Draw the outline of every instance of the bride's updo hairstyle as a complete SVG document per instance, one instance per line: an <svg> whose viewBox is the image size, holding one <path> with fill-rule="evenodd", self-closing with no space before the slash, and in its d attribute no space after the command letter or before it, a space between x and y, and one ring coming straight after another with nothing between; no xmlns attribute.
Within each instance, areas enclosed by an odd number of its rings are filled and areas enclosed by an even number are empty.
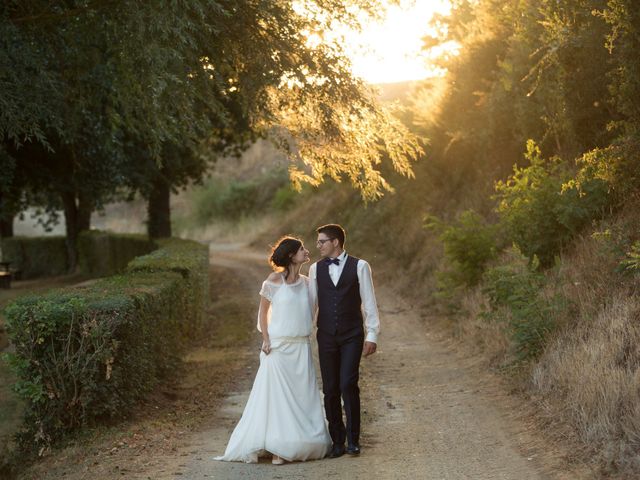
<svg viewBox="0 0 640 480"><path fill-rule="evenodd" d="M280 238L272 249L269 259L269 263L275 271L279 271L283 270L287 271L286 276L288 276L288 267L291 263L292 258L298 251L302 245L302 241L300 239L287 235Z"/></svg>

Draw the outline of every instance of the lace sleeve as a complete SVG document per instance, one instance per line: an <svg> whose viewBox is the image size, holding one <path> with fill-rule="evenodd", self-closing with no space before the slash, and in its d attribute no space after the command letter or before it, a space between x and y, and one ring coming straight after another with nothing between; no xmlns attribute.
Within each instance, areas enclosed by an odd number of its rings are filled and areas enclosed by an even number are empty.
<svg viewBox="0 0 640 480"><path fill-rule="evenodd" d="M260 290L259 294L265 298L270 301L272 301L277 286L273 284L266 281L265 280L262 284L261 290Z"/></svg>
<svg viewBox="0 0 640 480"><path fill-rule="evenodd" d="M259 294L270 302L272 302L275 295L280 285L274 283L267 280L265 280L262 284ZM257 327L258 331L262 332L260 325L260 319L262 308L262 301L260 304L258 311L257 323ZM271 316L271 307L270 304L266 312L267 320L267 324L269 324Z"/></svg>

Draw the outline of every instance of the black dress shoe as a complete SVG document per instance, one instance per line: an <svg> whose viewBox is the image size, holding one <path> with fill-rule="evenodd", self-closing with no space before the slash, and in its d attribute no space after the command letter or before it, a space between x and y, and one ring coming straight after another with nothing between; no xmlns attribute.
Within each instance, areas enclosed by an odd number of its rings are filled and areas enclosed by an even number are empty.
<svg viewBox="0 0 640 480"><path fill-rule="evenodd" d="M333 444L333 446L331 450L328 454L329 459L330 458L337 458L343 456L345 452L345 448L343 444Z"/></svg>
<svg viewBox="0 0 640 480"><path fill-rule="evenodd" d="M359 455L361 450L360 449L360 445L358 444L349 444L346 449L346 453L350 455Z"/></svg>

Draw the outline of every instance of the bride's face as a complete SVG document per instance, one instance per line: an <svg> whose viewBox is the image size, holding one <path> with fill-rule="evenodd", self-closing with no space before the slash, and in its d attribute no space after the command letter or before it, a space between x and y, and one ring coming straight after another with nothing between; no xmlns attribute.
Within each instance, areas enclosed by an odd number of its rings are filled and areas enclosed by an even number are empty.
<svg viewBox="0 0 640 480"><path fill-rule="evenodd" d="M309 261L309 251L302 244L296 253L292 258L292 262L296 264L301 264L305 263Z"/></svg>

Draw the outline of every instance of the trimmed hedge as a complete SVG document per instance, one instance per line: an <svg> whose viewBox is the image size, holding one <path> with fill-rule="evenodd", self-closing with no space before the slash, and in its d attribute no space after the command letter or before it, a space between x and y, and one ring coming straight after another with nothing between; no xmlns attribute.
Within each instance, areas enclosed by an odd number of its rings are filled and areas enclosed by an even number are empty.
<svg viewBox="0 0 640 480"><path fill-rule="evenodd" d="M182 333L188 336L197 335L203 326L206 312L204 307L209 303L209 254L208 246L189 240L170 238L172 239L157 240L160 248L147 255L133 259L127 266L127 273L151 273L174 272L181 275L185 284L189 290L192 300L189 304L185 305L184 318L181 324Z"/></svg>
<svg viewBox="0 0 640 480"><path fill-rule="evenodd" d="M18 377L15 389L26 402L24 425L18 436L19 443L24 450L43 450L70 431L108 419L125 418L131 407L172 371L178 363L187 337L196 334L202 322L208 299L208 247L191 241L173 239L160 242L160 249L146 256L135 259L124 274L99 280L91 286L60 289L41 296L23 297L6 307L7 328L16 352L7 356Z"/></svg>
<svg viewBox="0 0 640 480"><path fill-rule="evenodd" d="M95 230L80 233L78 240L78 247L79 269L83 274L93 277L102 277L122 272L133 258L147 254L156 249L157 245L146 235L140 234L118 234Z"/></svg>
<svg viewBox="0 0 640 480"><path fill-rule="evenodd" d="M45 276L61 275L67 273L69 268L66 237L62 236L30 237L18 236L0 239L0 246L2 250L2 259L12 263L11 267L22 271L21 278L28 279Z"/></svg>
<svg viewBox="0 0 640 480"><path fill-rule="evenodd" d="M80 233L78 240L78 263L80 271L87 276L98 277L112 275L122 272L133 258L146 254L156 249L157 245L145 235L139 234L120 234L94 230ZM12 262L12 267L22 271L22 278L24 279L67 274L69 269L68 254L64 236L51 236L49 237L11 237L1 239L2 260Z"/></svg>

